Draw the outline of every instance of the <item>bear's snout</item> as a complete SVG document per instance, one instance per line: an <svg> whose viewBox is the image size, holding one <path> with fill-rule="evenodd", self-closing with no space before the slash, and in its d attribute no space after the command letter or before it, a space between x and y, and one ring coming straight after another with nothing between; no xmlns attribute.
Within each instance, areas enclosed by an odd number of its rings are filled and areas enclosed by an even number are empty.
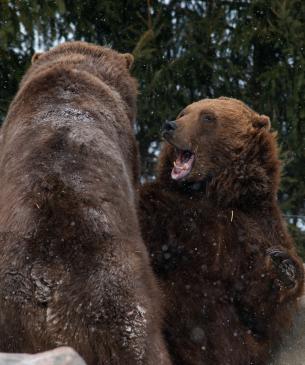
<svg viewBox="0 0 305 365"><path fill-rule="evenodd" d="M165 137L173 134L177 127L176 122L177 121L166 121L163 125L161 131L163 137Z"/></svg>

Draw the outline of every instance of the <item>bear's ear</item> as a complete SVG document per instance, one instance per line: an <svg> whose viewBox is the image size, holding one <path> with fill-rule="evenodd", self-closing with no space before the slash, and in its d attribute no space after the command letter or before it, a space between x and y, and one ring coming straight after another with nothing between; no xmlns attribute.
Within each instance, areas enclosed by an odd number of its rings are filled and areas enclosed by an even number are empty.
<svg viewBox="0 0 305 365"><path fill-rule="evenodd" d="M122 56L125 62L127 69L130 70L134 62L134 57L133 55L129 53L124 53L126 54L122 54Z"/></svg>
<svg viewBox="0 0 305 365"><path fill-rule="evenodd" d="M258 115L254 120L252 124L253 124L253 127L261 129L263 128L267 130L268 131L270 131L271 127L271 125L270 118L268 116L264 115Z"/></svg>
<svg viewBox="0 0 305 365"><path fill-rule="evenodd" d="M34 53L32 57L31 62L32 64L36 62L43 53L41 52L36 52L38 53Z"/></svg>

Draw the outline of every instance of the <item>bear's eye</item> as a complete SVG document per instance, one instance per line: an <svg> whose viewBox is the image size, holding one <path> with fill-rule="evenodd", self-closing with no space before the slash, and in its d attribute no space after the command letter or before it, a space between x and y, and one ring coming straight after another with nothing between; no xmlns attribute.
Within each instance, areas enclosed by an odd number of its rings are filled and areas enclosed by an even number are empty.
<svg viewBox="0 0 305 365"><path fill-rule="evenodd" d="M215 116L211 114L209 114L205 113L201 115L201 120L206 123L213 123L215 120Z"/></svg>

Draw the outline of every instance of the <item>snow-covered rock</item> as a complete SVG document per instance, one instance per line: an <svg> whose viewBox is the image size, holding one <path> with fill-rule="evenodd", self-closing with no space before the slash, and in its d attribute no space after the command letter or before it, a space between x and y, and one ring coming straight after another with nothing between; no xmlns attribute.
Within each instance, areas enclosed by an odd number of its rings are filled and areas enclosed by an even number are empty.
<svg viewBox="0 0 305 365"><path fill-rule="evenodd" d="M68 347L61 347L54 350L49 351L40 353L34 355L24 354L14 354L0 353L0 365L86 365L82 359L72 348Z"/></svg>

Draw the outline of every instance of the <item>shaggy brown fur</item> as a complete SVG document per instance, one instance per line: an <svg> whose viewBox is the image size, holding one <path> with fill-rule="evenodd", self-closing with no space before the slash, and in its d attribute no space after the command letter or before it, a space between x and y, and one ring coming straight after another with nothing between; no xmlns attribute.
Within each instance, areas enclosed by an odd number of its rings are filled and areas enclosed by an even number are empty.
<svg viewBox="0 0 305 365"><path fill-rule="evenodd" d="M303 269L292 242L286 230L276 199L279 181L279 166L275 135L270 130L269 117L259 115L238 100L226 98L202 100L187 107L174 122L166 122L163 135L169 141L162 148L159 164L159 174L155 182L144 185L141 194L140 215L143 234L151 254L154 268L164 287L168 302L165 330L171 354L176 365L221 364L233 365L266 364L270 348L274 341L279 339L281 331L288 325L297 297L301 294L303 283ZM191 169L185 177L180 179L181 174L185 174L191 165ZM195 161L190 164L190 155Z"/></svg>
<svg viewBox="0 0 305 365"><path fill-rule="evenodd" d="M137 89L135 80L129 75L128 69L132 61L132 55L123 55L109 49L80 42L63 44L33 59L34 63L23 79L19 92L12 103L2 131L3 139L1 147L0 177L0 351L13 352L39 352L63 345L70 345L83 356L88 365L125 364L170 364L161 335L159 294L140 233L136 212L135 186L138 179L138 160L136 144L133 133Z"/></svg>

